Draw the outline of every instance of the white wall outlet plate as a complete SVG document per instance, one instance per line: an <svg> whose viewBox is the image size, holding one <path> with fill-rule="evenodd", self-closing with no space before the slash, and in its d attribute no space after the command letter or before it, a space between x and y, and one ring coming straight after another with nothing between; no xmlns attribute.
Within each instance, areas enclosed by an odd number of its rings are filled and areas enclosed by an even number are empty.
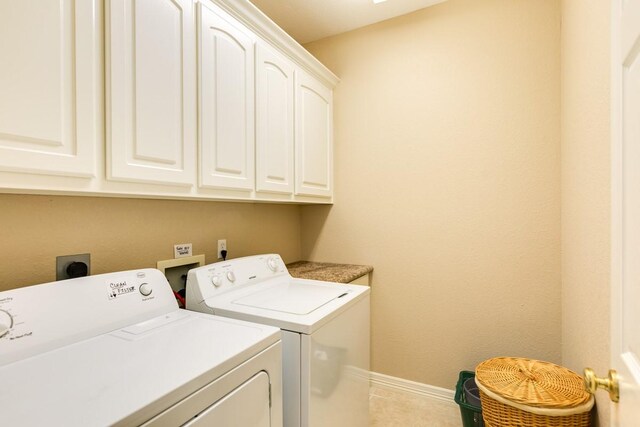
<svg viewBox="0 0 640 427"><path fill-rule="evenodd" d="M221 252L223 250L227 250L227 243L226 239L219 239L218 242L217 255L218 259L222 259L223 258Z"/></svg>
<svg viewBox="0 0 640 427"><path fill-rule="evenodd" d="M179 258L191 256L193 255L192 250L192 246L191 242L186 244L182 244L174 245L174 256L175 258Z"/></svg>

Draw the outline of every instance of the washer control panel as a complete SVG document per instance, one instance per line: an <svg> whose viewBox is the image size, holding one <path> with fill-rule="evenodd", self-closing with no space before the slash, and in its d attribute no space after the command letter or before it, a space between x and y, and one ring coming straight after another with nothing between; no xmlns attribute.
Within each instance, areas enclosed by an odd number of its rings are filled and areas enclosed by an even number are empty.
<svg viewBox="0 0 640 427"><path fill-rule="evenodd" d="M281 257L276 254L267 254L234 259L216 263L190 270L187 279L187 306L191 303L200 302L211 297L265 280L282 275L288 275L288 271Z"/></svg>
<svg viewBox="0 0 640 427"><path fill-rule="evenodd" d="M13 361L102 333L106 333L140 321L172 311L178 308L170 286L161 272L154 269L146 269L91 276L48 283L0 292L0 366Z"/></svg>

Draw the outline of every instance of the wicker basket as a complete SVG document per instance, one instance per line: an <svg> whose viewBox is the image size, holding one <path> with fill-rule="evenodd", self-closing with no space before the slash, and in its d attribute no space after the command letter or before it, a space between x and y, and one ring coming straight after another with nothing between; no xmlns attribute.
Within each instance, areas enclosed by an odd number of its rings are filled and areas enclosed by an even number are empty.
<svg viewBox="0 0 640 427"><path fill-rule="evenodd" d="M502 357L486 360L476 367L476 381L480 391L483 416L487 427L587 427L591 425L591 412L594 402L593 396L586 391L582 378L572 371L560 366L547 362L520 358Z"/></svg>

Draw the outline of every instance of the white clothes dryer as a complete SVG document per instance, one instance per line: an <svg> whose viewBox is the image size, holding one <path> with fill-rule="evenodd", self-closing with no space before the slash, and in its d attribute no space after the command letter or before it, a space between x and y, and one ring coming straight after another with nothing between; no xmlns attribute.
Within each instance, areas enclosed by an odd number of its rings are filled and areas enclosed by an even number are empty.
<svg viewBox="0 0 640 427"><path fill-rule="evenodd" d="M186 309L276 326L282 329L283 362L284 426L289 427L356 427L369 425L368 405L369 387L370 311L370 287L291 278L280 255L268 254L229 260L190 270L187 277L186 298Z"/></svg>
<svg viewBox="0 0 640 427"><path fill-rule="evenodd" d="M0 292L0 417L2 425L13 426L186 426L214 425L242 427L251 426L271 427L282 425L281 350L280 332L277 328L197 313L179 309L169 284L159 270L145 269L92 276L50 283Z"/></svg>

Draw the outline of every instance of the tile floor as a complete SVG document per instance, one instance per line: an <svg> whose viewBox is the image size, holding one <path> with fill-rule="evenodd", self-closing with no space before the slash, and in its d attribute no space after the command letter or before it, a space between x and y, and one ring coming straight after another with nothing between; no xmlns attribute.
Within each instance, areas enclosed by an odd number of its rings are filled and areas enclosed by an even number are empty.
<svg viewBox="0 0 640 427"><path fill-rule="evenodd" d="M370 389L370 427L461 427L462 423L458 406L454 401L448 402L437 400L406 392L373 386Z"/></svg>

